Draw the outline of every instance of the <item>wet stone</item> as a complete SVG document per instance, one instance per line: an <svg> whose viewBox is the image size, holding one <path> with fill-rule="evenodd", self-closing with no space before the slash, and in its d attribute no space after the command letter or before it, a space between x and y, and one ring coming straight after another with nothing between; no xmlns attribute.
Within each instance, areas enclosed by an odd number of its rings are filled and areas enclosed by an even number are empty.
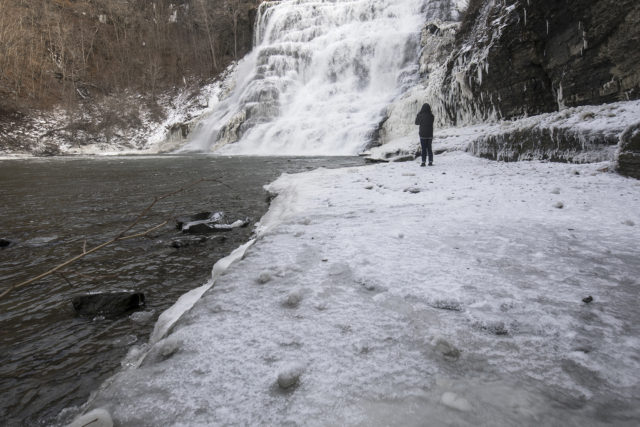
<svg viewBox="0 0 640 427"><path fill-rule="evenodd" d="M90 316L97 315L109 315L114 316L122 314L145 306L145 295L142 293L117 292L111 293L87 294L74 297L72 303L75 311L80 315Z"/></svg>

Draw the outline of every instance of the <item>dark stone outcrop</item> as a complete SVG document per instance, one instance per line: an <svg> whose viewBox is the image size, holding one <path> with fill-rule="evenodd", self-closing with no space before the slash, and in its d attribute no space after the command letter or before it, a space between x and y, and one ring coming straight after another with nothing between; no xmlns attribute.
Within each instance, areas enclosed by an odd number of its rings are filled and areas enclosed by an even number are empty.
<svg viewBox="0 0 640 427"><path fill-rule="evenodd" d="M142 293L120 292L114 292L110 293L90 294L75 296L72 301L74 309L78 314L87 316L100 315L116 316L145 306L145 295Z"/></svg>
<svg viewBox="0 0 640 427"><path fill-rule="evenodd" d="M637 122L626 129L620 137L620 149L618 159L618 167L617 169L620 174L640 179L640 122Z"/></svg>
<svg viewBox="0 0 640 427"><path fill-rule="evenodd" d="M640 57L637 53L640 42L640 3L636 0L552 0L491 2L484 0L471 1L456 40L456 47L447 65L447 76L444 83L446 111L453 124L471 116L480 119L489 117L508 118L554 111L562 107L596 104L640 98Z"/></svg>
<svg viewBox="0 0 640 427"><path fill-rule="evenodd" d="M10 246L12 243L13 242L7 239L1 238L0 239L0 248L4 248Z"/></svg>
<svg viewBox="0 0 640 427"><path fill-rule="evenodd" d="M583 134L574 129L557 127L524 127L496 134L483 135L473 140L468 149L472 154L493 160L508 161L537 160L547 160L557 162L583 163L597 161L606 161L608 153L602 148L616 145L619 141L615 134L600 133L596 136Z"/></svg>

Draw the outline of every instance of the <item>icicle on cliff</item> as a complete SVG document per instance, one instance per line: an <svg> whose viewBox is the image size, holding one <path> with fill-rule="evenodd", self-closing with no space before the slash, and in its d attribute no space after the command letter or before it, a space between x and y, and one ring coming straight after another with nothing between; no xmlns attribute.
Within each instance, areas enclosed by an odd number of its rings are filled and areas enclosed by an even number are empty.
<svg viewBox="0 0 640 427"><path fill-rule="evenodd" d="M298 0L294 1L269 1L261 4L256 20L254 49L238 66L235 89L222 101L194 133L191 142L182 150L191 151L214 151L227 154L287 155L353 155L365 148L388 103L417 79L420 29L427 15L440 9L430 6L453 3L448 1L410 0L339 0L335 1Z"/></svg>

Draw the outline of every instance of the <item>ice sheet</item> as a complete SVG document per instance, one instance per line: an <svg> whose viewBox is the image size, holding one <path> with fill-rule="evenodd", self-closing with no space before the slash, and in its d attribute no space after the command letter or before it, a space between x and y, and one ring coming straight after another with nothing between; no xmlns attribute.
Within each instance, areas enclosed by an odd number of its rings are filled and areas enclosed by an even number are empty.
<svg viewBox="0 0 640 427"><path fill-rule="evenodd" d="M282 176L267 189L278 194L258 231L257 240L175 324L167 337L154 344L140 367L122 372L94 397L87 408L105 408L117 425L327 425L636 425L640 419L640 359L640 316L638 294L640 283L640 182L601 171L606 164L569 165L538 162L500 163L479 159L460 151L436 155L434 167L421 168L416 161ZM591 295L592 303L581 301Z"/></svg>

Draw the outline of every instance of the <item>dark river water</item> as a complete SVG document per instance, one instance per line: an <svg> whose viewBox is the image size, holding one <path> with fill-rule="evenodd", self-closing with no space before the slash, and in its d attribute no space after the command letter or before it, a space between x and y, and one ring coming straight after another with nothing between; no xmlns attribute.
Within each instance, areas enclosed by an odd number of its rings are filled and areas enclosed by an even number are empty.
<svg viewBox="0 0 640 427"><path fill-rule="evenodd" d="M10 293L0 300L0 425L46 425L59 423L61 409L81 405L101 382L116 371L131 345L146 343L158 316L182 294L206 282L216 261L250 238L254 224L266 211L268 204L263 186L284 172L293 173L321 167L338 167L364 164L361 158L311 158L171 156L0 160L0 237L12 241L11 245L0 249L0 293L11 286L42 273L87 249L109 240L128 226L156 197L179 189L201 178L214 179L158 202L135 230L144 230L176 216L207 211L223 211L228 222L248 217L252 220L248 227L189 240L177 230L174 221L144 237L118 242L83 258L55 274ZM145 309L113 318L76 315L70 300L77 294L123 291L143 292L147 298Z"/></svg>

